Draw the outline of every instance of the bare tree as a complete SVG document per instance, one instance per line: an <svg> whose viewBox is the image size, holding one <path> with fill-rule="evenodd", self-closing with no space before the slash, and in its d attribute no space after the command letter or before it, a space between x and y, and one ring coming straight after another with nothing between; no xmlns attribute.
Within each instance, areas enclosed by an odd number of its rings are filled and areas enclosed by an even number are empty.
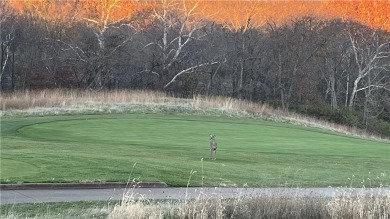
<svg viewBox="0 0 390 219"><path fill-rule="evenodd" d="M183 65L183 59L187 54L185 50L192 42L200 40L206 36L206 32L201 30L206 28L206 24L196 17L195 10L198 5L197 3L184 1L181 3L174 1L162 0L160 6L160 7L154 9L153 16L160 31L161 31L158 38L152 39L152 42L148 42L144 47L146 50L150 49L149 54L153 57L152 64L142 71L158 76L163 88L167 88L178 79L182 75L197 72L198 69L219 63L217 60L201 60L193 61L184 66ZM178 65L180 62L183 66L179 69L174 65Z"/></svg>
<svg viewBox="0 0 390 219"><path fill-rule="evenodd" d="M276 67L277 89L280 94L281 103L284 110L288 110L299 83L309 75L304 70L319 48L316 41L317 30L320 26L318 21L311 17L305 17L292 21L291 25L285 25L279 28L271 24L269 32L272 39L275 43L272 47L273 61Z"/></svg>
<svg viewBox="0 0 390 219"><path fill-rule="evenodd" d="M389 95L389 90L388 88L380 89L376 86L372 87L371 86L367 86L368 88L364 90L364 100L362 104L363 104L363 118L362 118L365 129L367 130L369 125L369 121L374 118L378 118L378 116L384 112L385 108L385 104L384 102ZM376 75L372 74L371 74L367 76L366 81L367 79L366 85L370 85L372 81L372 79L376 77Z"/></svg>
<svg viewBox="0 0 390 219"><path fill-rule="evenodd" d="M349 81L348 80L350 72L354 69L350 66L354 64L350 60L351 53L350 52L350 44L344 30L345 26L341 22L335 21L330 21L319 33L326 41L316 56L318 67L321 73L321 77L326 83L325 98L326 102L330 98L330 104L332 111L336 111L339 107L339 101L342 97L341 95L343 87L342 83L343 79L347 79L345 90L347 100L348 98ZM347 101L344 106L347 107Z"/></svg>
<svg viewBox="0 0 390 219"><path fill-rule="evenodd" d="M354 106L356 96L359 92L369 90L368 94L373 90L382 89L390 91L390 42L388 37L381 39L381 38L377 31L373 31L370 35L364 37L364 33L359 36L354 36L349 32L349 37L350 41L355 63L357 67L357 76L353 83L352 91L350 95L348 106L351 110Z"/></svg>
<svg viewBox="0 0 390 219"><path fill-rule="evenodd" d="M138 31L131 24L130 18L124 18L121 20L113 21L111 18L116 9L120 9L119 0L101 0L95 3L99 4L96 9L100 12L98 17L84 17L85 24L90 28L86 30L83 26L79 26L76 32L84 34L81 39L73 40L71 36L68 40L56 40L62 46L63 50L69 54L67 58L68 61L72 61L74 65L82 65L83 76L82 79L85 83L87 88L92 89L102 89L113 68L113 63L111 59L118 51L121 48L132 40L134 36ZM98 42L96 47L93 42ZM110 37L115 38L114 42Z"/></svg>
<svg viewBox="0 0 390 219"><path fill-rule="evenodd" d="M15 29L13 25L9 23L5 25L4 25L11 16L11 14L10 10L5 3L6 2L0 2L0 46L1 51L0 66L0 89L1 91L2 80L4 73L9 65L11 53L11 47L15 38Z"/></svg>
<svg viewBox="0 0 390 219"><path fill-rule="evenodd" d="M226 33L226 46L228 51L226 55L228 61L226 65L225 71L231 72L231 78L232 96L240 98L247 98L252 99L253 97L254 89L258 86L257 82L260 72L258 68L262 60L263 42L261 31L250 28L243 28L234 32Z"/></svg>

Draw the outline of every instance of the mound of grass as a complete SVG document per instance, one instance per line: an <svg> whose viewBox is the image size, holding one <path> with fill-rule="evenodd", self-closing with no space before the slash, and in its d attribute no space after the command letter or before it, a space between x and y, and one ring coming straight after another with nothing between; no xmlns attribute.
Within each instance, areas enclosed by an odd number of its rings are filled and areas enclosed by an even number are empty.
<svg viewBox="0 0 390 219"><path fill-rule="evenodd" d="M252 117L285 122L335 131L353 136L374 139L389 140L389 135L379 136L373 135L367 131L318 119L295 113L288 112L270 107L266 104L257 103L248 101L225 97L213 96L195 96L191 99L175 98L164 93L144 90L129 90L87 91L73 90L54 89L52 90L32 91L9 93L1 94L0 103L1 108L0 115L4 117L39 116L60 115L101 114L124 113L149 113L188 114L220 116Z"/></svg>
<svg viewBox="0 0 390 219"><path fill-rule="evenodd" d="M126 181L130 178L138 178L143 181L163 181L172 186L186 186L191 171L198 171L192 177L191 186L249 186L266 187L289 186L312 187L353 185L359 187L364 180L366 185L375 186L386 185L390 180L388 172L390 151L389 144L382 142L361 139L318 129L270 121L242 118L155 114L112 114L110 115L89 115L15 118L3 118L1 130L2 138L1 160L11 159L17 162L31 164L39 169L35 173L22 176L16 167L14 171L1 171L1 183L30 182L76 182L99 181ZM209 160L209 135L212 133L217 135L218 149L216 162ZM12 163L3 162L1 169L11 168Z"/></svg>

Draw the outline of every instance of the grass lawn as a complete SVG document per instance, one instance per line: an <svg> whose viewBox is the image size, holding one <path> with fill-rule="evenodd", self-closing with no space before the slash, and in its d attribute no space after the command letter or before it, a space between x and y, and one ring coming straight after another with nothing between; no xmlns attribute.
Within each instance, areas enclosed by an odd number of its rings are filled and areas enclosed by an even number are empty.
<svg viewBox="0 0 390 219"><path fill-rule="evenodd" d="M64 219L79 218L106 218L113 207L117 202L108 203L107 201L100 201L88 202L80 201L78 202L47 203L21 204L14 204L0 205L0 218L14 218L12 219L21 218L60 218Z"/></svg>
<svg viewBox="0 0 390 219"><path fill-rule="evenodd" d="M1 183L32 182L79 182L102 181L126 181L134 178L143 181L163 181L172 186L186 186L192 170L197 172L191 176L190 186L218 186L244 186L269 187L286 186L290 187L363 186L388 186L390 182L390 144L360 139L323 130L269 121L241 118L151 114L112 114L108 115L94 115L3 118L1 122ZM209 134L217 134L218 149L216 161L209 160Z"/></svg>

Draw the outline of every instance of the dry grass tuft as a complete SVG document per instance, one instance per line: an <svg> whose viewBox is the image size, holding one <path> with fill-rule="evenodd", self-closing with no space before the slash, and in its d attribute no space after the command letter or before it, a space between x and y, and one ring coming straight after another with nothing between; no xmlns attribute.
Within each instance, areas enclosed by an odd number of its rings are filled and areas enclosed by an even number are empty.
<svg viewBox="0 0 390 219"><path fill-rule="evenodd" d="M328 210L331 218L350 218L381 219L386 219L390 218L390 190L385 190L378 194L368 193L361 192L356 194L349 192L342 193L340 196L333 197L331 201L327 204Z"/></svg>
<svg viewBox="0 0 390 219"><path fill-rule="evenodd" d="M2 116L24 116L45 115L68 114L97 113L150 112L199 113L204 114L221 115L240 116L260 118L292 123L307 126L321 128L354 136L379 140L386 140L362 130L353 127L349 127L325 121L294 113L286 112L280 109L273 109L265 104L255 103L248 101L224 97L212 96L195 96L191 99L176 98L160 92L140 90L100 91L58 90L50 90L19 92L2 94L0 102Z"/></svg>
<svg viewBox="0 0 390 219"><path fill-rule="evenodd" d="M253 197L245 199L236 206L232 205L228 205L225 218L234 218L241 219L252 218L329 218L326 210L325 201L323 198L316 197L284 196L279 196L275 196L259 197Z"/></svg>
<svg viewBox="0 0 390 219"><path fill-rule="evenodd" d="M157 205L145 205L145 204L141 202L131 201L125 201L120 204L121 205L116 205L111 213L109 214L108 219L120 219L135 218L139 218L158 219L163 218L161 207Z"/></svg>
<svg viewBox="0 0 390 219"><path fill-rule="evenodd" d="M205 195L204 194L193 200L188 200L184 203L175 205L177 206L171 208L167 215L172 218L191 218L195 219L210 218L215 218L217 219L224 218L225 207L223 203L223 199Z"/></svg>
<svg viewBox="0 0 390 219"><path fill-rule="evenodd" d="M284 218L288 219L309 218L327 218L331 219L342 218L349 218L360 219L375 218L386 219L390 217L390 190L385 190L379 194L371 194L366 189L358 192L352 190L345 190L330 197L309 196L273 194L264 196L242 197L227 200L210 194L200 194L197 198L174 203L159 202L151 203L144 200L137 200L132 196L128 196L126 200L116 206L109 216L110 219L125 218L188 218L195 219L216 218L220 219L227 218L243 219L252 218Z"/></svg>

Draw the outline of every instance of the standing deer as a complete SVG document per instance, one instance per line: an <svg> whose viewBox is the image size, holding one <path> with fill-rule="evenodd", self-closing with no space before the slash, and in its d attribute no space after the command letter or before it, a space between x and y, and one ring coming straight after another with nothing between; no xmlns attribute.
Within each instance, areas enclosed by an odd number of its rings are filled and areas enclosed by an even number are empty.
<svg viewBox="0 0 390 219"><path fill-rule="evenodd" d="M216 135L210 135L210 159L215 160L216 160L216 152L217 148Z"/></svg>

